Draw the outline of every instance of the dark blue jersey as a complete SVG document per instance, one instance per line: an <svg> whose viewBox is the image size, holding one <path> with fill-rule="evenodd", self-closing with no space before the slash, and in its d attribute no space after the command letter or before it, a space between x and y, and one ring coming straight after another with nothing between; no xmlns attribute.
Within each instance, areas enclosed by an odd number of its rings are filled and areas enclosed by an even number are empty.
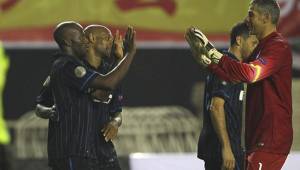
<svg viewBox="0 0 300 170"><path fill-rule="evenodd" d="M104 93L111 94L112 98L108 101L97 101L99 100L93 98L92 96L92 92L97 90L89 88L86 92L91 94L91 99L96 102L105 103L109 105L109 111L111 118L115 113L122 112L123 102L123 95L121 85L119 85L115 90L111 91L101 90ZM38 95L36 99L36 103L44 106L51 107L54 105L54 102L50 85L50 83L51 79L49 75L44 82L41 90L39 95ZM89 62L83 61L85 65L91 69L97 70L98 73L102 74L106 74L113 69L116 65L117 64L111 64L106 60L101 61L101 66L97 69L94 68L87 63Z"/></svg>
<svg viewBox="0 0 300 170"><path fill-rule="evenodd" d="M44 106L51 107L54 105L54 102L51 90L50 83L50 76L48 76L45 81L44 80L43 86L41 90L39 95L37 96L36 101L37 104L40 104Z"/></svg>
<svg viewBox="0 0 300 170"><path fill-rule="evenodd" d="M116 154L112 142L105 142L101 130L110 119L110 105L93 101L89 92L89 83L95 78L98 73L79 60L72 56L61 55L53 64L50 76L50 85L53 98L56 105L56 109L59 116L59 121L56 122L49 119L48 146L48 156L51 164L52 160L74 156L84 157L101 161L112 160L116 160Z"/></svg>
<svg viewBox="0 0 300 170"><path fill-rule="evenodd" d="M224 99L225 101L224 107L225 113L227 130L232 149L236 159L242 158L243 153L241 145L242 114L243 104L243 99L244 89L242 83L235 84L224 81L220 79L214 74L209 74L206 79L205 85L205 89L203 111L203 127L200 136L198 144L198 158L205 160L214 160L218 161L222 160L221 144L215 131L211 119L211 114L210 109L211 101L213 97L219 97ZM236 59L233 55L229 53L232 58Z"/></svg>

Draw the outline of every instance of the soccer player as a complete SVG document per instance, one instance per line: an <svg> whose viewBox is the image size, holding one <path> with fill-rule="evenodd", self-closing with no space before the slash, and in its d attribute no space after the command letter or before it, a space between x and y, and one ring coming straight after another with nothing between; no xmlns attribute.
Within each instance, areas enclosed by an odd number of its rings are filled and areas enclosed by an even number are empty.
<svg viewBox="0 0 300 170"><path fill-rule="evenodd" d="M212 73L207 76L205 84L203 125L198 144L198 158L205 160L205 169L210 170L219 170L223 169L232 170L234 169L239 170L243 170L244 166L244 155L241 143L242 117L244 88L242 83L232 83L224 81L219 78L214 74ZM242 61L248 58L258 42L254 35L250 35L250 32L245 22L234 25L230 34L230 47L227 52L224 52L227 56L236 61Z"/></svg>
<svg viewBox="0 0 300 170"><path fill-rule="evenodd" d="M106 74L114 68L123 58L123 40L121 35L117 32L113 42L112 43L113 37L110 30L104 26L98 25L90 25L85 30L85 34L89 42L87 53L81 60L86 65L102 74ZM121 110L122 112L122 102L123 96L121 92L121 88L119 87L112 91L88 88L90 95L91 93L91 98L94 102L105 103L109 105L109 110L110 114L109 116L111 120L103 129L103 133L107 141L115 138L117 134L119 126L121 125L122 121ZM37 116L42 118L49 119L54 121L58 121L58 115L55 110L55 106L52 95L50 85L50 77L48 77L45 82L42 89L40 94L37 98L37 102L36 111ZM111 50L112 44L114 48ZM101 114L104 116L107 114ZM128 41L124 41L125 43Z"/></svg>
<svg viewBox="0 0 300 170"><path fill-rule="evenodd" d="M54 37L62 52L58 58L53 64L49 82L59 118L58 121L49 120L48 145L48 152L49 164L54 170L59 169L106 169L120 169L115 151L111 142L106 142L114 137L112 134L106 134L106 141L101 131L104 122L108 119L109 107L104 103L95 103L90 93L91 89L114 90L126 73L135 54L135 31L130 27L127 32L128 52L122 61L108 74L102 75L94 71L91 66L83 63L83 61L77 58L86 54L87 41L85 36L81 27L73 23L63 23L58 26L54 33ZM107 48L111 48L112 42L106 44Z"/></svg>
<svg viewBox="0 0 300 170"><path fill-rule="evenodd" d="M111 32L107 27L100 25L91 25L84 29L85 36L87 37L89 43L89 47L87 53L85 63L91 68L103 74L107 74L123 57L123 40L118 30L114 39ZM103 113L102 116L103 120L99 121L102 127L102 131L105 138L105 141L109 142L117 136L118 129L122 122L121 112L122 110L122 102L123 96L121 92L121 88L119 87L112 91L102 90L96 90L92 88L89 89L94 102L109 104L109 113ZM108 58L117 59L114 63L107 62ZM101 105L100 103L99 107L106 107L106 105ZM112 44L114 44L114 49L112 45ZM113 56L112 53L116 53Z"/></svg>
<svg viewBox="0 0 300 170"><path fill-rule="evenodd" d="M210 70L222 78L231 81L248 82L246 108L246 137L247 163L247 170L264 169L280 170L282 167L290 151L293 139L292 118L292 100L291 91L292 69L292 55L290 47L287 41L276 29L280 14L280 8L278 4L275 0L252 0L249 9L247 19L251 32L257 36L259 43L249 59L246 63L237 62L217 51L209 42L202 32L194 28L188 29L186 36L190 36L190 40L191 47L198 53L194 53L199 62L206 64ZM207 54L201 53L202 46L208 52Z"/></svg>

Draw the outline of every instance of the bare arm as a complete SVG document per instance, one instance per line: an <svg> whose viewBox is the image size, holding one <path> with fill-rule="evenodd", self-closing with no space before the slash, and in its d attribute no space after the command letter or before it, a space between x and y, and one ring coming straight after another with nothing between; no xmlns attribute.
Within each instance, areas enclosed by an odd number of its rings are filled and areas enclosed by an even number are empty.
<svg viewBox="0 0 300 170"><path fill-rule="evenodd" d="M102 129L103 135L104 136L106 141L112 140L115 139L118 133L118 128L121 126L122 122L122 117L121 112L116 113L115 115L109 123Z"/></svg>
<svg viewBox="0 0 300 170"><path fill-rule="evenodd" d="M224 104L225 102L223 98L217 97L213 97L210 109L211 113L211 120L216 133L222 146L222 148L223 168L228 169L234 169L235 165L235 160L232 151L228 134L226 124L226 119L225 115Z"/></svg>

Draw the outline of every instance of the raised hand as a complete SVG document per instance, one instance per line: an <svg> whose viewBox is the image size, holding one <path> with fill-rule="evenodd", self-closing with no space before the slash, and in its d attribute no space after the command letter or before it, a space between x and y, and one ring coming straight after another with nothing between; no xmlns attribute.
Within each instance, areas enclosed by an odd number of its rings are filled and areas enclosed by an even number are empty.
<svg viewBox="0 0 300 170"><path fill-rule="evenodd" d="M200 39L195 36L194 29L192 26L190 29L189 27L186 31L185 37L191 49L193 55L197 62L203 66L207 66L207 65L211 64L211 60L205 55L207 52Z"/></svg>
<svg viewBox="0 0 300 170"><path fill-rule="evenodd" d="M136 33L132 26L128 26L125 36L124 44L124 48L125 52L130 54L134 55L136 51L136 47L135 38Z"/></svg>
<svg viewBox="0 0 300 170"><path fill-rule="evenodd" d="M122 59L124 57L123 46L123 40L122 36L119 32L119 30L117 30L114 38L114 44L113 44L115 48L114 49L114 53L115 55L118 60Z"/></svg>
<svg viewBox="0 0 300 170"><path fill-rule="evenodd" d="M190 32L194 32L191 34L199 40L197 41L200 41L201 46L205 47L205 48L207 52L206 56L213 62L217 64L222 57L224 55L218 51L209 41L205 35L198 29L194 27L191 27L190 30Z"/></svg>

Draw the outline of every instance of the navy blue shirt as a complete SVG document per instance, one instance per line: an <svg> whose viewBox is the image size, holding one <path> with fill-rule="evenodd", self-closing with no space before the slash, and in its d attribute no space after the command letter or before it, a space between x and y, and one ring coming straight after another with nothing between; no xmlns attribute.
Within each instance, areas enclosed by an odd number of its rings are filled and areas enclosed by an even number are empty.
<svg viewBox="0 0 300 170"><path fill-rule="evenodd" d="M44 82L41 90L39 95L37 96L36 101L37 104L40 104L44 106L51 107L54 105L54 102L51 89L50 84L50 76L48 76Z"/></svg>
<svg viewBox="0 0 300 170"><path fill-rule="evenodd" d="M241 145L241 138L243 102L243 98L244 88L242 83L235 84L224 81L220 79L214 74L210 73L206 78L205 87L204 101L203 110L203 127L199 138L198 147L198 157L206 161L211 160L215 160L220 162L222 159L221 145L219 141L218 137L214 129L211 119L210 105L213 97L219 97L224 99L225 101L224 107L225 111L226 122L227 130L232 149L236 159L241 158L243 154L243 151ZM230 53L228 53L229 56L237 60L235 56Z"/></svg>
<svg viewBox="0 0 300 170"><path fill-rule="evenodd" d="M47 88L44 89L37 99L38 102L46 103L44 97L50 100L54 98L54 102L56 105L56 110L59 116L59 121L55 121L49 120L48 145L48 151L49 163L51 164L52 160L74 156L84 157L99 160L100 162L115 161L117 158L112 142L105 142L103 135L101 130L110 119L110 113L121 112L122 100L121 93L117 93L110 104L95 102L91 99L91 95L89 92L89 83L95 78L98 73L82 62L74 57L62 54L53 64L50 76L50 84L44 87L51 88L52 95L49 95ZM108 68L102 68L104 72Z"/></svg>

